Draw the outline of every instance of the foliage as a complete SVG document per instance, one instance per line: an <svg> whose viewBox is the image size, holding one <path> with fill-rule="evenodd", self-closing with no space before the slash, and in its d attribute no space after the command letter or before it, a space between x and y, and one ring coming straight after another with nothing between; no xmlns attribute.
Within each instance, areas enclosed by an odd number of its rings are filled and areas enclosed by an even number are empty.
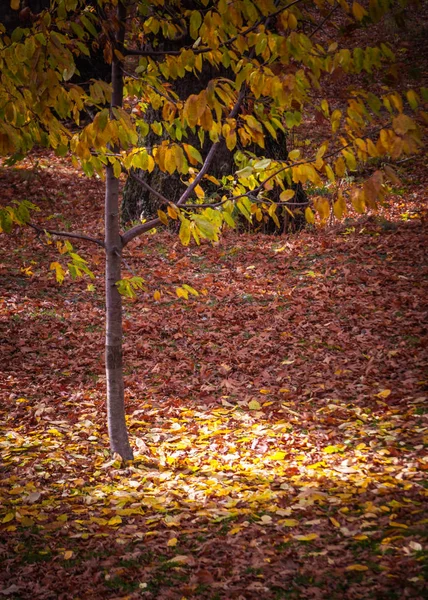
<svg viewBox="0 0 428 600"><path fill-rule="evenodd" d="M216 240L223 224L234 226L233 203L246 218L261 221L266 214L275 219L275 207L269 199L274 188L281 192L298 183L320 186L325 179L333 182L357 170L360 163L379 156L392 161L419 151L420 127L410 113L418 110L427 90L407 90L405 95L385 87L375 94L361 83L361 75L378 78L389 69L396 56L389 44L348 48L346 35L322 35L324 28L340 23L342 27L367 27L381 20L391 8L393 2L372 0L368 10L357 2L319 0L313 3L264 1L260 2L203 2L191 9L177 0L166 5L164 1L131 3L125 47L115 46L113 37L120 26L113 12L115 2L98 1L95 6L76 1L52 3L52 9L34 17L32 28L19 28L9 37L4 33L0 43L1 153L21 157L36 144L51 146L61 155L71 149L88 175L102 175L105 165L112 165L115 176L132 167L150 171L156 166L165 173L179 173L198 203L214 205L196 216L184 207L171 206L159 214L160 222L181 218L180 236L184 244L202 239ZM332 210L339 219L345 214L347 201L358 212L376 208L384 193L385 177L395 178L391 167L384 175L378 170L360 186L354 186L332 203L320 198L305 210L307 221L326 223ZM100 46L108 63L114 55L124 61L126 106L105 108L111 97L110 85L94 79L83 86L73 83L77 56L89 54ZM314 114L331 129L317 148L295 148L287 161L259 158L251 151L254 146L264 147L265 136L297 130L303 121ZM236 153L240 168L235 175L220 183L201 169L202 158L197 148L186 142L190 130L198 135L202 145L224 143ZM179 79L191 71L195 78L207 67L214 73L207 87L183 99L179 93ZM329 97L329 83L346 76L355 81L346 99ZM160 140L151 147L137 146L137 127L143 137L150 129ZM161 111L162 121L148 125L143 118L151 108ZM96 113L90 124L80 125L84 108ZM205 183L217 186L216 202L209 201ZM292 212L294 198L281 195L281 203ZM228 69L228 77L215 77L218 65ZM67 126L66 119L81 127L75 133Z"/></svg>

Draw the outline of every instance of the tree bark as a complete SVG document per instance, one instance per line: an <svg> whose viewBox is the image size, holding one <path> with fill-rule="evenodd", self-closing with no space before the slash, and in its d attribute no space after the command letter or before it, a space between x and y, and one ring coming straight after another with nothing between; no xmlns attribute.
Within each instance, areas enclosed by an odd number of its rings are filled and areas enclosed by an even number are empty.
<svg viewBox="0 0 428 600"><path fill-rule="evenodd" d="M113 168L110 164L106 169L105 222L105 241L106 263L105 285L106 303L106 333L105 348L108 427L111 451L119 454L125 460L132 460L133 453L129 442L125 416L122 346L123 338L122 315L122 298L115 283L121 279L121 267L123 243L120 232L119 197L119 181L114 174ZM122 64L114 53L112 64L112 107L122 106L123 94L123 81ZM118 20L120 24L120 28L116 35L116 39L119 45L123 44L126 10L120 2L118 8Z"/></svg>

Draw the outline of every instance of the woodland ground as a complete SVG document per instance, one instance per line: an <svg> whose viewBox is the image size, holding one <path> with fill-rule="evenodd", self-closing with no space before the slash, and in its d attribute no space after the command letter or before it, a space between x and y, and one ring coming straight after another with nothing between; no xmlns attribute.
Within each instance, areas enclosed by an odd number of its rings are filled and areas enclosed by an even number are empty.
<svg viewBox="0 0 428 600"><path fill-rule="evenodd" d="M13 599L184 598L359 598L423 598L426 551L427 390L426 357L426 232L424 156L397 167L403 186L392 190L379 214L295 236L281 237L227 233L220 245L183 248L174 234L166 232L146 236L127 251L127 266L145 277L149 292L125 303L127 413L137 460L125 470L109 458L104 406L102 253L79 245L96 272L95 291L89 291L85 281L56 284L47 267L59 254L27 230L2 238L1 365L1 550L0 595ZM0 170L0 184L4 200L26 197L38 203L45 215L53 215L51 226L101 232L102 183L81 178L66 160L41 152L17 168ZM187 301L176 298L175 287L186 282L201 293ZM155 289L162 293L160 302L153 299Z"/></svg>
<svg viewBox="0 0 428 600"><path fill-rule="evenodd" d="M103 258L100 250L75 244L97 275L92 292L87 281L56 283L48 264L59 259L57 250L25 230L0 237L1 326L0 437L0 596L14 600L185 599L227 600L284 599L421 599L426 596L427 554L427 366L426 154L395 166L403 185L391 187L380 212L293 236L275 237L227 233L219 245L183 248L173 233L161 232L135 241L126 253L127 268L145 278L148 291L125 303L125 355L127 411L136 460L125 469L109 457L106 431L103 353ZM0 168L1 203L28 197L42 208L38 221L50 215L50 227L102 234L103 183L84 178L65 160L40 150L15 168ZM422 19L418 12L397 72L404 84L419 85L426 76ZM175 288L187 282L201 294L186 301L176 297ZM307 124L311 134L323 135L321 122ZM332 189L311 191L329 195Z"/></svg>

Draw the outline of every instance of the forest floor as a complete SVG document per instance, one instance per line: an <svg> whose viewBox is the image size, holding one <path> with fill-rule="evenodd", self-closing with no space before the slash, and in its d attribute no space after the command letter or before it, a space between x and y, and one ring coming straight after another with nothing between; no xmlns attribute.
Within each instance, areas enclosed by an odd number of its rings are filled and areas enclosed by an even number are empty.
<svg viewBox="0 0 428 600"><path fill-rule="evenodd" d="M403 187L391 189L379 213L293 236L280 237L227 233L219 245L183 248L174 233L162 232L145 236L127 251L127 266L145 278L148 291L125 303L125 356L127 411L136 460L125 469L109 457L106 427L103 358L103 251L78 245L97 275L92 289L86 281L56 283L48 264L59 259L57 250L26 230L2 237L1 362L1 547L0 596L16 599L187 598L220 599L423 598L426 571L427 491L427 342L426 183L426 156L396 166ZM55 226L102 234L103 183L81 177L68 161L43 152L16 168L0 169L0 186L5 201L25 197L37 203ZM177 298L175 288L186 282L200 293L185 300Z"/></svg>
<svg viewBox="0 0 428 600"><path fill-rule="evenodd" d="M394 165L402 184L390 187L380 211L288 237L226 233L219 244L183 247L174 233L161 231L134 241L126 251L126 269L145 278L147 291L125 302L125 361L127 418L136 460L124 467L109 456L105 414L103 250L74 244L96 275L94 282L65 280L60 287L48 265L63 260L56 248L26 229L0 236L0 341L1 345L0 384L0 596L14 600L119 600L143 598L150 600L319 600L418 600L426 597L427 555L428 386L427 359L427 155ZM103 182L85 178L66 160L40 150L14 168L0 167L0 196L4 204L27 197L41 208L37 221L59 229L70 228L102 237ZM399 74L420 81L428 71L421 61L424 38L412 30L413 40ZM176 287L191 285L200 295L177 298Z"/></svg>

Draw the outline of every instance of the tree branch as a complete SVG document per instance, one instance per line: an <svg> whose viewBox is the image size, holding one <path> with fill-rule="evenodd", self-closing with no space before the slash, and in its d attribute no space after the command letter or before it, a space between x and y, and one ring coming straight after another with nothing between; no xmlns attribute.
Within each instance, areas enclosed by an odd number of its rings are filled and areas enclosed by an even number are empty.
<svg viewBox="0 0 428 600"><path fill-rule="evenodd" d="M74 232L70 232L58 231L50 230L39 226L32 223L28 223L26 224L39 233L46 233L50 235L54 235L60 237L65 237L69 238L78 239L96 244L104 248L105 246L102 240Z"/></svg>
<svg viewBox="0 0 428 600"><path fill-rule="evenodd" d="M134 171L130 171L129 170L128 175L135 180L148 191L160 199L163 203L168 204L172 203L171 202L171 201L160 193L156 191L156 190L140 177L133 172Z"/></svg>
<svg viewBox="0 0 428 600"><path fill-rule="evenodd" d="M339 4L336 4L330 11L326 16L320 23L310 34L308 37L311 38L320 30L329 19L335 11L339 8Z"/></svg>

